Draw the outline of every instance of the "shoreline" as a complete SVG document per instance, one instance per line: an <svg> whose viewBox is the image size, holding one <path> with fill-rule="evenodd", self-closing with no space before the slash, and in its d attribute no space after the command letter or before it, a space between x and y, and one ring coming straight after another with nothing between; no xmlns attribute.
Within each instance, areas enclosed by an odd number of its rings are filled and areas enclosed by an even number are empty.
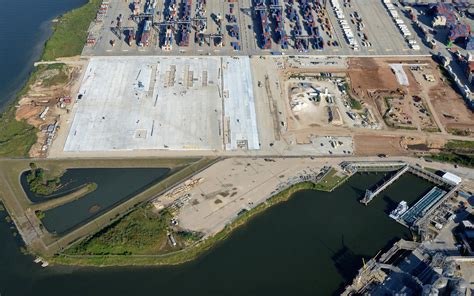
<svg viewBox="0 0 474 296"><path fill-rule="evenodd" d="M53 257L45 258L49 263L61 265L89 267L100 267L151 266L168 266L179 265L196 259L214 248L221 242L227 239L233 232L246 224L257 216L273 206L287 201L291 198L298 192L306 190L316 190L316 184L309 182L303 182L294 185L270 197L264 202L249 211L245 212L219 232L184 249L172 253L157 255L74 255L60 254Z"/></svg>
<svg viewBox="0 0 474 296"><path fill-rule="evenodd" d="M49 21L51 33L45 42L35 45L35 49L38 54L39 61L57 61L58 58L79 56L82 52L73 47L83 47L85 42L82 37L86 36L89 25L95 15L99 0L87 0L84 5L73 9L53 18L59 22L52 23L53 19ZM16 120L18 108L18 104L22 98L29 90L35 80L39 67L34 65L29 68L21 82L20 86L14 87L12 91L7 94L10 98L0 107L0 123L4 128L3 133L0 131L0 157L25 158L29 158L29 153L34 144L38 143L38 135L39 129L28 123L26 119ZM58 35L64 34L66 29L66 34L77 38L73 44L68 44L65 49L63 44L54 41L58 38ZM75 18L84 17L83 23L87 22L87 26L80 25L67 29L69 23L75 23L70 18ZM11 147L21 146L15 149ZM16 143L17 139L21 143Z"/></svg>

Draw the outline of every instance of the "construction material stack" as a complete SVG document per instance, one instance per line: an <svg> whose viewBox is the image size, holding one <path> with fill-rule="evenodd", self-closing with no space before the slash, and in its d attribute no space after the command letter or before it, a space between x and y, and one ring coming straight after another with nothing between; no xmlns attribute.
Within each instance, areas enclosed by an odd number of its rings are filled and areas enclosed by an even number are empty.
<svg viewBox="0 0 474 296"><path fill-rule="evenodd" d="M165 27L165 30L160 30L165 34L161 36L162 40L161 45L162 50L168 52L172 50L172 45L174 37L174 26L176 22L177 16L177 9L176 0L170 0L165 3L164 12L163 10L164 21L161 25Z"/></svg>
<svg viewBox="0 0 474 296"><path fill-rule="evenodd" d="M195 10L194 26L195 32L195 43L199 44L201 47L204 43L204 34L207 30L206 6L206 1L204 0L197 0Z"/></svg>
<svg viewBox="0 0 474 296"><path fill-rule="evenodd" d="M230 38L231 37L236 38L236 41L231 41L230 43L233 49L237 51L241 50L240 34L240 30L238 25L237 22L237 18L235 14L234 13L234 3L229 3L229 14L227 14L227 20L230 25L229 24L229 29L228 29Z"/></svg>
<svg viewBox="0 0 474 296"><path fill-rule="evenodd" d="M307 43L305 38L303 38L302 33L302 28L299 15L294 5L294 1L293 0L289 0L286 6L287 7L286 11L289 21L290 19L291 34L294 40L294 48L298 50L300 52L306 52L308 49Z"/></svg>
<svg viewBox="0 0 474 296"><path fill-rule="evenodd" d="M303 13L303 23L308 33L313 49L319 50L323 49L324 43L322 36L320 35L318 26L317 22L317 18L315 8L316 4L314 0L300 0L301 9Z"/></svg>
<svg viewBox="0 0 474 296"><path fill-rule="evenodd" d="M279 0L271 0L270 3L270 9L274 26L276 43L280 44L281 48L284 49L288 49L288 37L285 30L284 23L283 13L283 9L279 2Z"/></svg>
<svg viewBox="0 0 474 296"><path fill-rule="evenodd" d="M99 23L102 22L108 10L110 3L108 0L103 0L101 4L97 13L95 21Z"/></svg>
<svg viewBox="0 0 474 296"><path fill-rule="evenodd" d="M263 0L253 0L254 8L255 13L257 17L257 22L261 23L260 24L259 29L261 30L260 35L260 47L263 49L270 49L271 47L271 33L270 24L268 18L268 13L266 5Z"/></svg>
<svg viewBox="0 0 474 296"><path fill-rule="evenodd" d="M129 29L127 32L127 42L129 46L133 46L132 45L135 40L135 30L133 29Z"/></svg>
<svg viewBox="0 0 474 296"><path fill-rule="evenodd" d="M134 0L133 5L133 15L136 16L140 14L140 5L141 1L139 0Z"/></svg>
<svg viewBox="0 0 474 296"><path fill-rule="evenodd" d="M152 16L155 14L156 0L147 0L145 7L145 14Z"/></svg>
<svg viewBox="0 0 474 296"><path fill-rule="evenodd" d="M178 22L179 42L179 46L181 46L185 47L189 46L189 36L191 32L191 18L192 0L182 0L181 2L180 21Z"/></svg>
<svg viewBox="0 0 474 296"><path fill-rule="evenodd" d="M151 33L152 21L150 20L145 20L143 23L143 28L140 41L139 44L140 47L145 47L149 46L150 36L151 38Z"/></svg>

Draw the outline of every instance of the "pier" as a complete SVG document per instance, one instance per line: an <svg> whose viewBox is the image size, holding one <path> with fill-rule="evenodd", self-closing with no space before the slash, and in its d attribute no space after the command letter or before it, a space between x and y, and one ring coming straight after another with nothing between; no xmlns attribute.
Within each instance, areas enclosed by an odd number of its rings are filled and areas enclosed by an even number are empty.
<svg viewBox="0 0 474 296"><path fill-rule="evenodd" d="M453 188L457 185L435 174L413 165L400 161L388 161L386 162L363 162L341 163L341 167L352 174L358 172L389 172L399 170L393 176L375 189L367 189L365 195L360 201L360 202L367 206L377 195L401 177L404 173L408 172L426 180L439 186L447 188L451 190Z"/></svg>
<svg viewBox="0 0 474 296"><path fill-rule="evenodd" d="M365 205L368 205L369 202L381 192L400 178L403 174L409 170L409 167L410 166L406 165L401 169L394 175L380 186L375 189L374 191L368 190L366 190L366 193L364 197L359 201Z"/></svg>
<svg viewBox="0 0 474 296"><path fill-rule="evenodd" d="M456 185L448 180L441 177L435 174L425 170L419 167L411 165L408 165L409 169L409 172L430 182L439 185L443 186L447 186L449 188L455 187Z"/></svg>

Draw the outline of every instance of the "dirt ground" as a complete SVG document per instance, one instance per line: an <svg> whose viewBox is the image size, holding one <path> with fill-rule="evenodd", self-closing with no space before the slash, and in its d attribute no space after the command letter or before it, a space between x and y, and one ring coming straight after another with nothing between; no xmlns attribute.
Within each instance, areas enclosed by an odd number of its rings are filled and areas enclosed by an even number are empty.
<svg viewBox="0 0 474 296"><path fill-rule="evenodd" d="M39 129L37 134L38 140L32 147L29 153L31 157L45 157L47 153L46 147L48 141L48 137L54 136L46 131L48 127L57 123L59 129L61 122L61 117L69 113L68 107L71 105L66 103L61 104L65 98L73 99L72 96L79 87L81 72L83 68L80 64L64 66L63 70L51 69L44 70L45 65L41 66L35 81L31 84L27 93L20 98L16 114L16 120L25 120L31 125ZM62 79L58 79L59 75L63 75Z"/></svg>
<svg viewBox="0 0 474 296"><path fill-rule="evenodd" d="M376 90L397 90L400 86L397 81L394 73L393 73L385 60L370 58L352 58L348 60L348 75L351 81L351 91L355 96L363 99L367 99L370 97L369 92Z"/></svg>
<svg viewBox="0 0 474 296"><path fill-rule="evenodd" d="M354 137L355 155L360 156L371 156L379 154L384 154L392 156L401 156L410 154L402 145L402 136L394 136L362 135L355 135Z"/></svg>
<svg viewBox="0 0 474 296"><path fill-rule="evenodd" d="M432 104L433 91L440 94L440 86L426 80L423 75L428 74L433 74L439 83L439 71L436 70L436 64L430 59L396 59L353 58L349 60L349 69L348 74L352 81L351 90L354 94L369 104L376 107L379 119L385 118L386 127L416 129L431 132L440 132L445 133L444 125L439 118L439 110L444 110L443 106ZM403 86L399 84L396 76L392 70L389 64L400 64L404 64L403 69L409 84L408 86ZM402 100L392 100L390 106L386 106L385 97L402 96ZM466 108L464 107L459 111L465 115ZM451 88L447 91L454 93ZM415 64L420 66L410 67ZM447 88L446 84L441 88Z"/></svg>
<svg viewBox="0 0 474 296"><path fill-rule="evenodd" d="M447 130L452 133L456 133L456 130L470 132L474 131L474 113L470 110L468 108L464 102L463 98L450 87L442 76L439 70L435 70L431 72L435 78L435 84L429 89L428 94L436 112L440 120Z"/></svg>

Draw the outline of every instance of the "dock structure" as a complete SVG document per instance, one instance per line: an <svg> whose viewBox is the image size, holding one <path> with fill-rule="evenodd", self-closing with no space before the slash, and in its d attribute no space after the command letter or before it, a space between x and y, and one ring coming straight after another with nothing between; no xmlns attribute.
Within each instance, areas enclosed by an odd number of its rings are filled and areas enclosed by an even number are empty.
<svg viewBox="0 0 474 296"><path fill-rule="evenodd" d="M446 195L446 191L443 190L437 187L434 187L414 205L410 209L404 213L400 219L400 222L408 225L409 226L413 225L419 218L425 216L428 210L430 209L440 200Z"/></svg>
<svg viewBox="0 0 474 296"><path fill-rule="evenodd" d="M419 216L417 220L413 222L412 228L418 231L418 232L423 239L428 232L427 229L428 224L429 226L429 221L434 212L439 208L444 201L445 201L457 191L459 190L459 186L457 185L450 189L450 191L442 195L437 201L433 202L431 206L423 211L423 215Z"/></svg>
<svg viewBox="0 0 474 296"><path fill-rule="evenodd" d="M401 239L395 243L389 250L380 256L379 261L379 262L383 263L387 263L391 257L395 255L398 251L403 250L407 250L412 251L419 247L420 243L412 241L408 241L403 239Z"/></svg>
<svg viewBox="0 0 474 296"><path fill-rule="evenodd" d="M445 186L449 188L455 187L457 185L456 184L442 177L416 166L410 165L409 166L409 172L430 182L438 185Z"/></svg>
<svg viewBox="0 0 474 296"><path fill-rule="evenodd" d="M358 161L356 162L343 162L339 165L346 170L354 172L387 172L399 170L408 164L402 161Z"/></svg>
<svg viewBox="0 0 474 296"><path fill-rule="evenodd" d="M359 172L383 172L398 171L393 176L375 189L368 189L360 202L366 205L376 196L399 178L405 173L408 172L426 180L439 186L451 190L456 187L456 184L442 177L411 164L401 161L374 162L370 161L362 161L360 162L344 162L339 165L344 169L352 174Z"/></svg>
<svg viewBox="0 0 474 296"><path fill-rule="evenodd" d="M405 166L389 179L385 181L382 185L378 186L374 191L368 190L366 192L365 196L359 201L362 203L367 206L369 202L381 192L400 178L403 174L409 170L409 166L405 164Z"/></svg>

